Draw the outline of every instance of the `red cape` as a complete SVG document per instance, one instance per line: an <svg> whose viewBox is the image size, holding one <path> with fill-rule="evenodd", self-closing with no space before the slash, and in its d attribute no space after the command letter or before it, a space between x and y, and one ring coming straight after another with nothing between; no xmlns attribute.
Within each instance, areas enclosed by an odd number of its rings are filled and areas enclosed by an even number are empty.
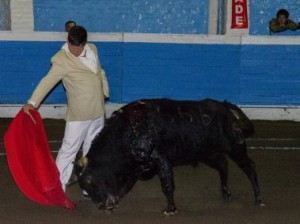
<svg viewBox="0 0 300 224"><path fill-rule="evenodd" d="M44 205L61 206L71 209L75 207L74 203L66 197L59 179L59 173L53 157L51 153L45 129L39 112L30 109L30 114L27 114L21 109L10 125L4 136L4 142L7 154L8 164L12 175L19 188L27 197L36 202Z"/></svg>

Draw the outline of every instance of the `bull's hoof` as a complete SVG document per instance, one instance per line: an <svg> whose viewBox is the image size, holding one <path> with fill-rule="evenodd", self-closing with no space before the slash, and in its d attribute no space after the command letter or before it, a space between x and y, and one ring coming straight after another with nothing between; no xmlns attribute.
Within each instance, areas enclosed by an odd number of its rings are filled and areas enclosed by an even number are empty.
<svg viewBox="0 0 300 224"><path fill-rule="evenodd" d="M164 215L169 216L173 216L179 212L176 210L173 211L165 210L163 212Z"/></svg>
<svg viewBox="0 0 300 224"><path fill-rule="evenodd" d="M259 206L260 207L265 207L266 205L263 201L261 196L257 196L255 201L255 205Z"/></svg>
<svg viewBox="0 0 300 224"><path fill-rule="evenodd" d="M231 200L232 196L231 192L230 192L226 190L227 191L222 190L222 195L224 200L229 201L227 200Z"/></svg>
<svg viewBox="0 0 300 224"><path fill-rule="evenodd" d="M224 200L230 200L231 198L231 192L227 189L229 188L225 187L222 189L222 195Z"/></svg>
<svg viewBox="0 0 300 224"><path fill-rule="evenodd" d="M264 207L267 205L262 201L257 201L256 200L255 205L260 207Z"/></svg>

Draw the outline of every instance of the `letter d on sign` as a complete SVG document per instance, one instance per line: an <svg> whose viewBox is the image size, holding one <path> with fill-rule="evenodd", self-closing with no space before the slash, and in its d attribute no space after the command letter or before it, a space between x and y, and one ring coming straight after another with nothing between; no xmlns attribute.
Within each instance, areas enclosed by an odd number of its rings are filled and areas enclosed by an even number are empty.
<svg viewBox="0 0 300 224"><path fill-rule="evenodd" d="M248 9L247 4L247 0L232 0L232 21L231 28L234 29L239 29L248 28L248 15L247 11Z"/></svg>

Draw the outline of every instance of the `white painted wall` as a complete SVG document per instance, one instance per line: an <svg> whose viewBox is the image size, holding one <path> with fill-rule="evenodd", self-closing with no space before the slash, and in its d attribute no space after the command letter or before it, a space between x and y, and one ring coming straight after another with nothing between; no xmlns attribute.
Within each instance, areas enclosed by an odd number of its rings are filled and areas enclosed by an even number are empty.
<svg viewBox="0 0 300 224"><path fill-rule="evenodd" d="M278 107L266 106L244 106L244 105L240 107L250 119L255 120L281 120L300 121L300 107L282 106ZM66 109L66 105L42 105L39 110L41 114L42 118L63 119L65 118ZM0 118L13 118L18 112L21 109L22 105L0 105ZM105 104L106 112L106 117L110 117L113 112L123 106L125 104L110 103Z"/></svg>
<svg viewBox="0 0 300 224"><path fill-rule="evenodd" d="M216 35L218 30L218 7L219 1L217 0L210 0L209 3L209 11L208 16L209 14L208 23L208 34L211 35Z"/></svg>
<svg viewBox="0 0 300 224"><path fill-rule="evenodd" d="M19 31L23 31L32 32L33 30L34 19L33 16L33 0L12 0L10 1L11 13L11 28L12 32Z"/></svg>

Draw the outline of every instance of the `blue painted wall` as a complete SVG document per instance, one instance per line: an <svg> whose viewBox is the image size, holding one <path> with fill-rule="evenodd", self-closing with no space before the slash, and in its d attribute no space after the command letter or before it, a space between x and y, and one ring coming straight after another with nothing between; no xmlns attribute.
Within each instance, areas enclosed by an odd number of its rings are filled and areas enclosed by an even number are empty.
<svg viewBox="0 0 300 224"><path fill-rule="evenodd" d="M124 103L141 98L166 97L181 99L197 99L209 97L221 100L226 99L238 104L263 105L300 105L300 80L299 75L300 45L259 45L205 44L189 43L183 44L165 43L96 42L99 52L102 65L106 71L110 85L111 93L110 102ZM100 0L78 1L80 0L52 1L34 0L34 26L36 31L63 31L65 21L72 19L85 26L89 32L132 32L202 34L207 32L207 24L208 0L195 0L187 2L182 0L170 0L166 1L154 0L143 1L131 0L114 1ZM64 42L38 41L0 41L0 104L24 104L41 78L46 74L50 67L50 59L60 48ZM278 8L287 8L295 21L300 21L296 10L300 3L295 0L288 0L284 2L276 0L250 0L250 33L254 35L269 35L268 28L268 20L276 15ZM48 97L45 103L58 104L67 102L62 85L58 85Z"/></svg>
<svg viewBox="0 0 300 224"><path fill-rule="evenodd" d="M149 33L167 33L190 34L207 34L208 28L208 0L192 0L188 1L182 0L168 0L164 1L158 0L148 0L144 1L136 0L115 0L111 1L103 0L92 0L86 1L72 0L62 1L54 0L50 1L38 0L33 0L34 12L34 27L35 31L64 31L64 23L68 20L75 20L79 24L84 26L91 32L126 32ZM249 9L250 35L269 35L268 23L270 19L276 17L276 12L281 8L286 8L290 13L290 18L296 22L300 22L300 16L299 11L300 5L300 1L296 0L249 0ZM219 0L220 9L219 22L222 18L222 1ZM285 35L299 35L300 31L294 32L286 32ZM222 27L218 26L221 34ZM59 5L58 8L53 6Z"/></svg>
<svg viewBox="0 0 300 224"><path fill-rule="evenodd" d="M77 23L86 27L89 32L127 32L150 33L167 33L190 34L206 34L208 29L208 0L153 0L101 0L91 0L87 1L77 0L60 1L56 0L49 1L39 0L33 0L34 12L34 27L35 31L64 31L64 23L68 20L75 20Z"/></svg>
<svg viewBox="0 0 300 224"><path fill-rule="evenodd" d="M242 104L258 104L265 105L263 104L274 105L282 104L289 105L300 105L300 77L299 73L300 69L299 59L300 51L300 46L286 45L246 45L242 46L241 55L241 82L240 89L241 87L240 99Z"/></svg>
<svg viewBox="0 0 300 224"><path fill-rule="evenodd" d="M42 77L46 75L51 66L50 61L52 56L60 49L64 42L50 42L10 41L0 41L0 104L17 104L26 102L31 95L33 90L39 82ZM107 74L110 83L111 95L111 99L117 102L121 102L122 65L122 56L123 52L121 43L97 43L96 44L99 49L101 63ZM46 103L58 104L66 103L66 98L62 84L59 84L47 98Z"/></svg>
<svg viewBox="0 0 300 224"><path fill-rule="evenodd" d="M64 23L68 20L74 20L87 28L89 32L128 32L151 33L168 33L191 34L206 34L208 29L208 0L192 0L188 1L182 0L168 0L164 1L158 0L148 0L144 1L136 0L91 0L87 1L77 0L67 0L63 1L55 0L50 1L38 0L33 0L34 20L34 31L64 31ZM250 35L269 35L268 24L269 20L275 17L277 11L281 8L286 8L290 13L290 18L296 22L300 22L300 16L299 11L300 5L300 1L296 0L249 0L249 9ZM10 0L0 0L0 30L4 30L4 15L3 6L8 4ZM294 32L285 32L279 35L300 35L300 31ZM220 9L219 12L219 22L222 18L222 0L219 0ZM222 31L221 23L219 23L219 31Z"/></svg>
<svg viewBox="0 0 300 224"><path fill-rule="evenodd" d="M200 99L208 97L224 100L226 99L239 104L260 105L300 105L300 78L299 74L300 68L300 46L274 45L187 44L132 43L114 42L96 42L99 51L102 64L107 73L111 91L110 102L124 103L141 98L166 97L181 99ZM55 52L61 48L62 42L38 42L0 41L0 103L7 104L24 103L30 96L34 88L50 67L50 59ZM46 103L65 103L65 96L63 88L60 84L47 98Z"/></svg>
<svg viewBox="0 0 300 224"><path fill-rule="evenodd" d="M239 101L239 52L240 47L237 45L213 45L191 44L159 44L127 43L124 47L124 66L123 101L127 102L133 99L138 99L141 97L168 97L182 99L199 99L209 97Z"/></svg>
<svg viewBox="0 0 300 224"><path fill-rule="evenodd" d="M39 80L44 76L50 67L50 58L57 50L61 44L53 42L30 42L0 41L0 87L0 103L25 103L32 92L33 88L37 85ZM54 94L49 97L49 102L56 101L56 99L64 99L64 96L62 88L56 89ZM42 49L48 49L46 50L40 50Z"/></svg>
<svg viewBox="0 0 300 224"><path fill-rule="evenodd" d="M289 18L296 22L300 22L300 15L299 11L300 7L300 0L284 0L286 1L278 0L249 0L249 5L250 17L249 15L250 23L250 35L269 35L268 24L271 18L276 18L276 14L279 9L284 8L288 10L290 15ZM299 30L295 32L285 32L279 35L300 35L300 31Z"/></svg>

